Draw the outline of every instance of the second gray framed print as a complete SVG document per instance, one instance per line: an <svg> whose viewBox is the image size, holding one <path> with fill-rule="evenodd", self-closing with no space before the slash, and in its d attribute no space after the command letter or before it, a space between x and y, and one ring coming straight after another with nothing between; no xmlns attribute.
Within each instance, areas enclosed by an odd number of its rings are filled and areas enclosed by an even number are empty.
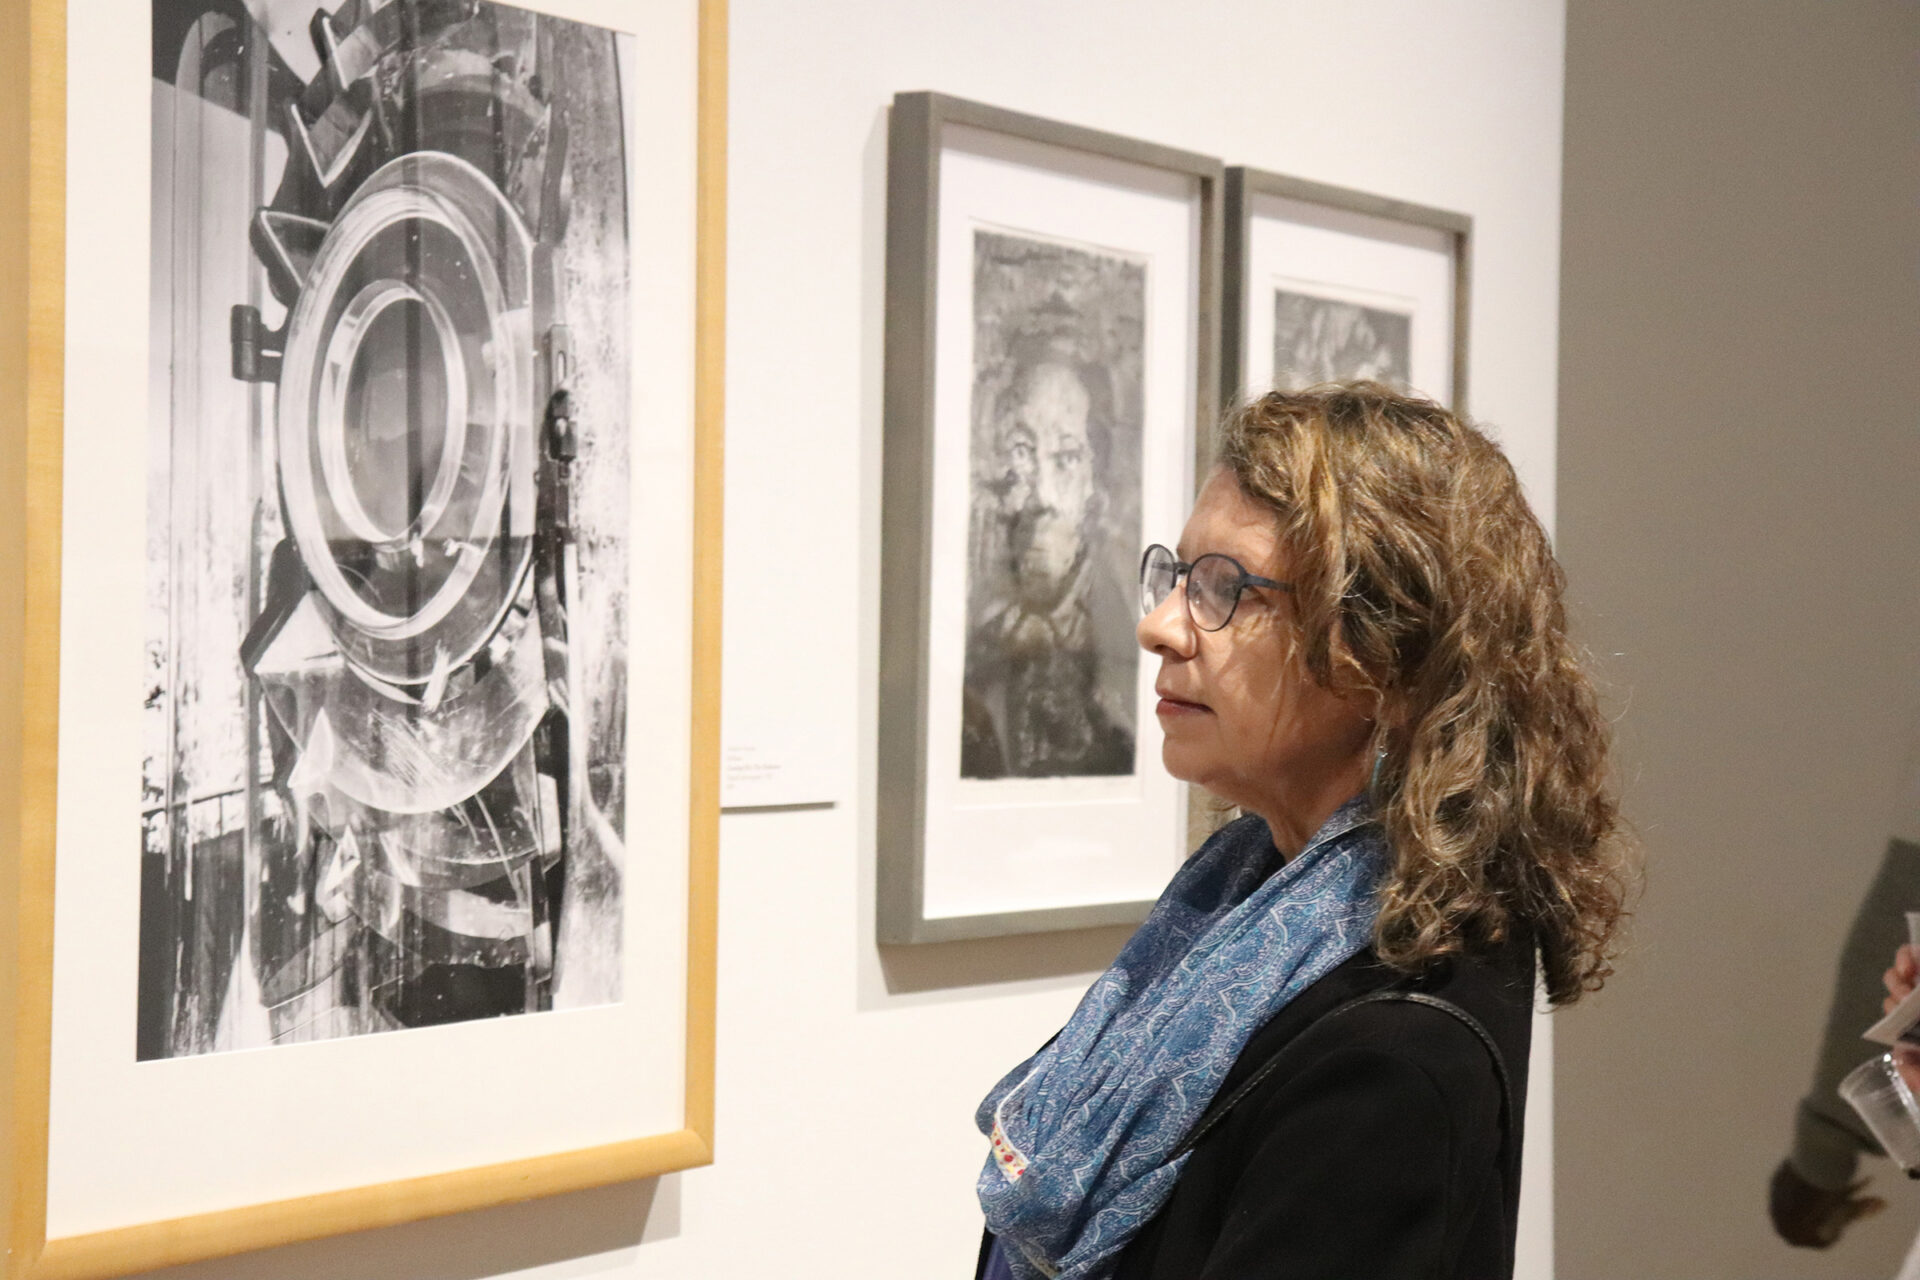
<svg viewBox="0 0 1920 1280"><path fill-rule="evenodd" d="M879 809L879 937L902 944L1140 920L1185 851L1185 789L1163 771L1151 710L1152 668L1133 642L1137 565L1143 543L1169 535L1185 517L1208 424L1216 414L1222 166L1208 158L934 94L897 96L890 127Z"/></svg>
<svg viewBox="0 0 1920 1280"><path fill-rule="evenodd" d="M1465 412L1471 219L1458 213L1236 166L1227 170L1223 383L1229 395L1255 395L1274 387L1297 387L1325 381L1370 378L1422 393L1459 412Z"/></svg>

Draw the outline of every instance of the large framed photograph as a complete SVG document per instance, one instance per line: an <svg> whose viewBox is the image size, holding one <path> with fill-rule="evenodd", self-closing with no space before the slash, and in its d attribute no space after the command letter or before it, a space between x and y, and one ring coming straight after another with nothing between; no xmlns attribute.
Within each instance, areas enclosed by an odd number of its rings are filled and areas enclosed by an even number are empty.
<svg viewBox="0 0 1920 1280"><path fill-rule="evenodd" d="M1135 644L1138 556L1146 543L1178 536L1217 407L1221 165L1203 156L926 92L896 96L890 116L877 923L882 942L913 943L1139 921L1187 850L1186 790L1163 771L1151 707L1153 665Z"/></svg>
<svg viewBox="0 0 1920 1280"><path fill-rule="evenodd" d="M1257 395L1275 387L1297 387L1332 380L1371 378L1427 395L1458 412L1466 411L1471 219L1462 214L1244 167L1231 167L1226 175L1226 305L1223 327L1223 382L1231 395Z"/></svg>
<svg viewBox="0 0 1920 1280"><path fill-rule="evenodd" d="M711 1158L725 106L725 0L19 0L0 9L0 395L0 816L0 1034L5 1041L7 1277L104 1276L684 1168Z"/></svg>

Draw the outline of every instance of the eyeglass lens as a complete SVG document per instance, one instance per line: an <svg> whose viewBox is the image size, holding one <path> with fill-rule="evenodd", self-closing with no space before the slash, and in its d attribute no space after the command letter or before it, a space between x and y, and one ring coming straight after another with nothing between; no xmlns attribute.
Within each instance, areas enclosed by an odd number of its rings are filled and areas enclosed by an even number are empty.
<svg viewBox="0 0 1920 1280"><path fill-rule="evenodd" d="M1202 556L1187 568L1186 604L1191 618L1202 630L1218 630L1227 624L1235 610L1244 580L1244 571L1232 558L1216 553ZM1143 612L1151 612L1162 604L1177 586L1182 566L1169 549L1157 544L1148 548L1142 562L1141 577L1141 601Z"/></svg>
<svg viewBox="0 0 1920 1280"><path fill-rule="evenodd" d="M1178 563L1173 553L1163 546L1156 544L1148 548L1143 558L1141 573L1141 607L1143 614L1152 612L1160 606L1176 586L1178 575Z"/></svg>
<svg viewBox="0 0 1920 1280"><path fill-rule="evenodd" d="M1196 625L1207 631L1218 630L1226 625L1237 605L1245 572L1230 558L1215 554L1201 556L1188 571L1187 586L1187 603Z"/></svg>

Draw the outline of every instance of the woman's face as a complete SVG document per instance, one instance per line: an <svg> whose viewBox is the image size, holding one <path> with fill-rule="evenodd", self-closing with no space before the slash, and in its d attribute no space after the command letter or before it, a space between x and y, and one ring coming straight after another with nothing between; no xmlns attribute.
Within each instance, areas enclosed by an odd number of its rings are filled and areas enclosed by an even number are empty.
<svg viewBox="0 0 1920 1280"><path fill-rule="evenodd" d="M1372 721L1362 707L1315 684L1297 655L1290 595L1270 588L1247 586L1229 623L1217 632L1200 631L1186 609L1184 582L1136 627L1139 644L1162 661L1155 683L1165 766L1174 777L1202 785L1224 800L1273 820L1336 806L1364 783ZM1247 497L1229 472L1216 470L1202 490L1175 551L1188 564L1207 553L1228 554L1252 574L1287 582L1290 575L1272 512Z"/></svg>

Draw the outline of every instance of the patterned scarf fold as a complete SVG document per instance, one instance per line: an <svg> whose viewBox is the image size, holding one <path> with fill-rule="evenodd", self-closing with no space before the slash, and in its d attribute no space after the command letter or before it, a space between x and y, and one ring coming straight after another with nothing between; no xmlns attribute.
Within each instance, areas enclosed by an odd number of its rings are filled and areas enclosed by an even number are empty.
<svg viewBox="0 0 1920 1280"><path fill-rule="evenodd" d="M988 1227L999 1238L1016 1280L1091 1280L1110 1275L1120 1251L1167 1201L1184 1162L1167 1159L1207 1108L1247 1040L1286 1003L1369 943L1388 857L1365 792L1338 809L1296 858L1282 865L1264 820L1247 817L1219 831L1178 871L1139 930L1089 990L1057 1038L993 1086L975 1117L991 1148L976 1188Z"/></svg>

